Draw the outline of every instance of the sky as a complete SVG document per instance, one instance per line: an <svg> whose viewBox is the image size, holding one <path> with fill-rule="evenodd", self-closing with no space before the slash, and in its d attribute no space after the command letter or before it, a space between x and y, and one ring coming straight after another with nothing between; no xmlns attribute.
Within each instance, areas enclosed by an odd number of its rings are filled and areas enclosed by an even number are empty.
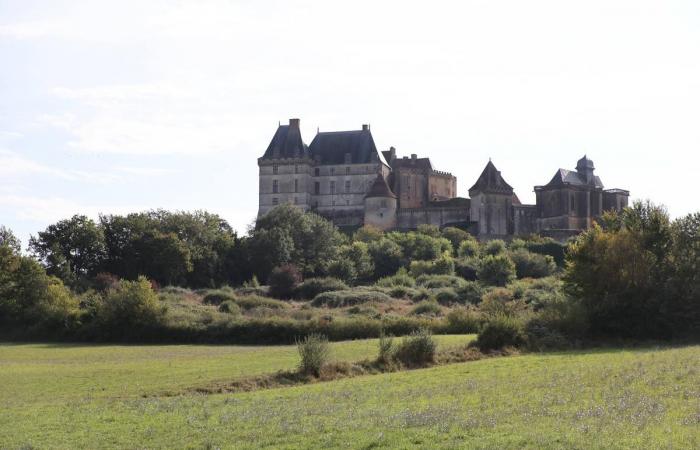
<svg viewBox="0 0 700 450"><path fill-rule="evenodd" d="M379 150L395 146L399 155L429 156L437 169L453 172L458 178L458 195L465 195L490 158L524 203L534 203L533 186L548 183L558 168L573 169L584 153L593 160L606 188L628 188L632 199L648 199L667 206L672 218L700 210L698 179L700 160L700 1L521 1L258 1L0 0L0 223L13 229L26 246L28 237L56 221L76 214L125 213L152 209L189 210L202 209L219 214L242 233L257 213L257 158L263 154L279 123L300 117L303 138L308 144L317 131L358 129L368 122Z"/></svg>

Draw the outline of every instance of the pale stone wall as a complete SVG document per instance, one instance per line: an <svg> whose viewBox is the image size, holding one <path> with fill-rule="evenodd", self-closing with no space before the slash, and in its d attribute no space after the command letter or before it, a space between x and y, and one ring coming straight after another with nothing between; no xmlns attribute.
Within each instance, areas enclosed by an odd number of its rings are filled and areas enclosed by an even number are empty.
<svg viewBox="0 0 700 450"><path fill-rule="evenodd" d="M444 200L457 197L456 177L446 173L435 171L428 176L429 194L429 198L431 201L438 200Z"/></svg>
<svg viewBox="0 0 700 450"><path fill-rule="evenodd" d="M462 224L470 222L469 208L463 207L425 207L427 208L403 209L399 209L397 215L397 225L399 229L406 230L415 229L420 225L426 224L435 225L441 227L451 224Z"/></svg>
<svg viewBox="0 0 700 450"><path fill-rule="evenodd" d="M380 197L365 198L364 224L374 226L383 230L388 230L396 228L397 224L397 202L396 198Z"/></svg>
<svg viewBox="0 0 700 450"><path fill-rule="evenodd" d="M311 193L312 185L311 181L312 169L310 160L301 160L289 159L285 160L270 160L259 163L259 215L263 215L276 206L285 203L295 204L305 210L311 208Z"/></svg>
<svg viewBox="0 0 700 450"><path fill-rule="evenodd" d="M512 233L512 196L504 194L484 193L477 193L472 196L471 203L471 220L478 223L478 236L505 236Z"/></svg>

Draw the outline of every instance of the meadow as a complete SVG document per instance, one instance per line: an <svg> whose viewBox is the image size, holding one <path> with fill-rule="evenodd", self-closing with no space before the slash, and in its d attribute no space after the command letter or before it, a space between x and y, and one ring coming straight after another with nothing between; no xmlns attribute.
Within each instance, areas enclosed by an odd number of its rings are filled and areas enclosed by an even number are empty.
<svg viewBox="0 0 700 450"><path fill-rule="evenodd" d="M600 350L512 356L298 386L242 393L206 395L190 393L185 389L252 375L295 368L297 360L294 346L254 347L210 346L112 346L45 344L0 344L0 448L259 448L401 448L410 446L444 448L700 448L700 347ZM376 340L332 343L334 359L352 361L376 356ZM465 344L474 336L437 336L442 348Z"/></svg>

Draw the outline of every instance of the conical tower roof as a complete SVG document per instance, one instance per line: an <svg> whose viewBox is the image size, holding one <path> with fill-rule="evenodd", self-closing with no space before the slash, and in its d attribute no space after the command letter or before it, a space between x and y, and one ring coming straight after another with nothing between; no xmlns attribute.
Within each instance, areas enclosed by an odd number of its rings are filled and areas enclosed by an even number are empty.
<svg viewBox="0 0 700 450"><path fill-rule="evenodd" d="M370 188L364 198L377 198L381 197L388 198L396 198L396 196L391 190L382 174L378 173L377 177Z"/></svg>

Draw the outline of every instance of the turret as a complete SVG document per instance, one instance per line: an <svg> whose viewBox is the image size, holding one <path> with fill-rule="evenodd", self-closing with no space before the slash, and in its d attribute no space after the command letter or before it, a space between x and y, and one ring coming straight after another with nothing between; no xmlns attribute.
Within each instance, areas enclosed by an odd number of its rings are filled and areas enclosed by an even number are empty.
<svg viewBox="0 0 700 450"><path fill-rule="evenodd" d="M396 227L397 221L396 213L397 211L397 197L390 189L384 177L380 172L365 196L365 208L364 225L371 225L383 230L391 229Z"/></svg>

